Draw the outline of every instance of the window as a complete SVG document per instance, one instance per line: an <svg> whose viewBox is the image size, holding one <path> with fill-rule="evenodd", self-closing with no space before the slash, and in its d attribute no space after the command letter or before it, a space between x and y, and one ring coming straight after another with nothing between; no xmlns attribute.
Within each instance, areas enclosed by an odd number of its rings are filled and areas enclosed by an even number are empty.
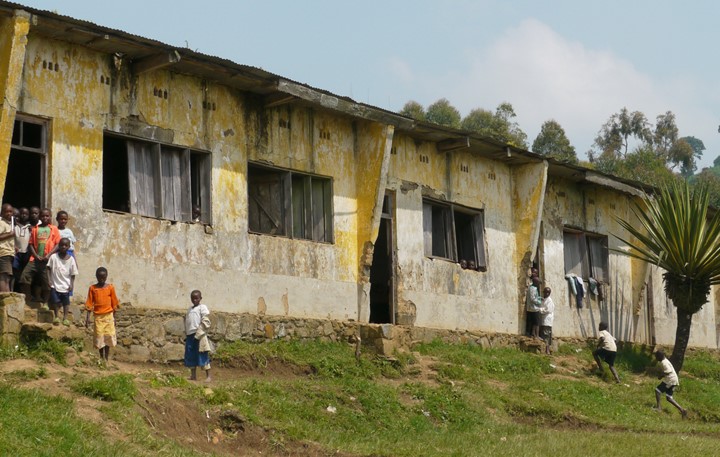
<svg viewBox="0 0 720 457"><path fill-rule="evenodd" d="M47 125L44 121L19 115L14 122L12 139L3 198L3 203L9 203L16 207L46 206L46 171L47 149Z"/></svg>
<svg viewBox="0 0 720 457"><path fill-rule="evenodd" d="M565 271L566 274L572 273L586 280L590 277L603 282L609 282L608 261L608 240L607 236L598 235L580 231L566 229L564 232L564 249Z"/></svg>
<svg viewBox="0 0 720 457"><path fill-rule="evenodd" d="M119 137L106 134L104 138L103 157L103 208L176 221L190 221L195 219L207 223L211 222L210 194L211 154L173 146ZM199 217L193 215L193 208L199 209Z"/></svg>
<svg viewBox="0 0 720 457"><path fill-rule="evenodd" d="M468 265L474 264L476 269L485 271L487 267L485 253L483 211L470 209L451 204L442 203L429 200L423 200L423 223L425 254L430 257L437 257L459 262L464 262Z"/></svg>
<svg viewBox="0 0 720 457"><path fill-rule="evenodd" d="M329 178L282 170L249 163L248 170L249 230L253 232L326 242L333 242L332 215L332 182Z"/></svg>

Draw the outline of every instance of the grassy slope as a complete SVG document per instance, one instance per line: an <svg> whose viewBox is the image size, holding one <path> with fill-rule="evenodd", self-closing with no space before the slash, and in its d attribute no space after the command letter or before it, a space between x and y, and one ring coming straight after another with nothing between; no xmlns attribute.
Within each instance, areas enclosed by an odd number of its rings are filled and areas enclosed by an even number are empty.
<svg viewBox="0 0 720 457"><path fill-rule="evenodd" d="M640 350L626 349L618 356L618 368L624 384L617 385L591 372L592 360L588 348L563 346L559 354L550 357L507 349L491 349L435 343L418 346L415 354L388 361L366 355L356 362L352 348L342 344L281 342L258 345L246 343L227 344L215 359L237 376L213 384L211 392L169 375L133 379L123 375L75 378L71 383L75 392L109 401L104 417L119 424L124 433L122 447L92 433L92 426L73 414L71 401L12 386L13 379L43 375L39 372L6 374L0 388L0 450L15 455L190 455L187 449L152 435L131 406L139 381L154 389L174 389L203 409L233 409L250 422L273 430L273 439L313 441L328 449L350 454L385 456L578 455L595 451L608 455L653 456L670 452L692 452L703 456L720 454L720 358L716 353L696 352L688 356L676 399L692 412L687 422L663 399L664 413L653 412L655 377L646 372L651 358Z"/></svg>

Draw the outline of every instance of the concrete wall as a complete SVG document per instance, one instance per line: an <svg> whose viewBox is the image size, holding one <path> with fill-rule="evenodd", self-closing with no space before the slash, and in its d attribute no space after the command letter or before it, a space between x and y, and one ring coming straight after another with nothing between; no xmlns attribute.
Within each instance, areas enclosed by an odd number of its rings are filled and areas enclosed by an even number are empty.
<svg viewBox="0 0 720 457"><path fill-rule="evenodd" d="M393 126L343 114L308 103L268 107L262 97L163 68L134 75L127 60L33 34L28 15L20 14L0 21L0 89L4 94L0 123L0 178L4 179L15 111L48 121L48 201L53 210L67 210L78 241L76 248L81 275L76 282L76 297L81 299L98 265L106 265L122 299L151 309L184 310L190 289L201 288L207 303L218 312L368 322L368 275L378 231L382 199L386 189L395 194L394 226L396 313L402 323L420 327L519 334L524 330L523 303L527 270L539 245L543 276L555 291L556 313L555 333L561 337L594 337L599 320L608 320L617 339L668 344L674 339L674 310L663 294L661 271L611 251L609 269L612 276L604 302L591 298L581 310L575 307L564 280L563 227L571 226L599 234L623 233L614 217L630 217L631 196L606 186L580 184L548 175L548 162L538 160L515 166L462 150L438 154L436 144L396 132ZM211 153L211 225L185 223L102 210L103 165L103 136L108 132L126 135ZM248 161L328 177L333 185L333 243L248 233ZM425 257L423 241L423 196L484 211L487 271L464 270L452 261ZM717 347L719 307L711 303L695 316L691 344ZM616 238L609 237L610 248L622 248ZM716 287L711 297L720 302Z"/></svg>

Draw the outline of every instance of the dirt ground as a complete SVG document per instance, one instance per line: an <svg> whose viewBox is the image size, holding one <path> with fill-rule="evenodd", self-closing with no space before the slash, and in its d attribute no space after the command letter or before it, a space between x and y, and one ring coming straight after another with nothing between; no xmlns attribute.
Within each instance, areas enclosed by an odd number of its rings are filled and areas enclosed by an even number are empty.
<svg viewBox="0 0 720 457"><path fill-rule="evenodd" d="M49 395L58 395L73 399L77 415L96 424L103 424L107 435L121 442L128 439L118 425L107 419L100 410L104 402L76 394L71 391L68 381L75 375L100 376L116 373L129 373L134 375L138 390L134 406L154 433L200 452L231 456L299 456L304 457L349 456L349 454L324 449L315 443L290 441L269 430L250 424L233 409L216 407L209 410L202 409L200 405L179 395L179 391L172 387L150 388L148 379L165 375L187 376L187 370L178 364L173 365L137 364L112 361L108 367L101 367L96 357L86 353L70 355L74 362L82 361L75 366L64 366L53 363L40 363L34 360L22 359L10 360L0 364L0 376L15 372L30 371L44 368L46 376L39 379L12 382L16 387L35 388ZM294 377L304 375L284 365L269 365L259 369L249 366L213 368L213 381L206 386L210 389L225 382L247 376L268 377Z"/></svg>
<svg viewBox="0 0 720 457"><path fill-rule="evenodd" d="M100 410L104 402L76 394L70 389L69 380L78 374L90 377L121 373L133 374L138 390L134 407L154 433L200 452L231 456L299 456L303 457L346 456L350 454L323 449L317 443L290 441L273 431L249 423L230 407L216 407L205 411L199 402L184 398L179 389L171 387L151 388L148 380L188 375L188 371L179 364L131 363L112 361L108 367L101 366L96 354L68 349L67 366L24 359L11 360L0 364L0 376L43 368L47 375L39 379L14 382L17 386L36 389L51 395L58 395L73 399L78 416L97 424L103 424L106 434L121 442L127 439L122 428L107 419ZM240 378L256 377L260 378L291 379L311 374L311 369L269 361L261 366L248 361L236 360L231 366L213 367L213 381L206 386L211 389ZM412 364L412 378L414 382L437 384L437 369L439 362L433 358L415 354L416 363ZM551 362L557 370L552 376L572 379L577 372L590 374L593 367L579 362L576 358L555 355ZM499 391L508 387L498 381L491 381ZM387 379L388 384L401 383L406 379ZM415 400L408 397L402 400L411 403Z"/></svg>

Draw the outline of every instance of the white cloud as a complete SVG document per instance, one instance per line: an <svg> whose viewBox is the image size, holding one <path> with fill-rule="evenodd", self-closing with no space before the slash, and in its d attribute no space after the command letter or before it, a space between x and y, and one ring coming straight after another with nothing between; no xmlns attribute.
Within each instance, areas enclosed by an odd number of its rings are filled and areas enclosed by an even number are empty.
<svg viewBox="0 0 720 457"><path fill-rule="evenodd" d="M662 75L653 77L638 70L632 63L607 50L590 49L581 43L568 40L540 21L528 18L513 28L508 29L485 48L466 50L467 69L461 73L456 71L433 77L416 75L414 84L432 100L445 96L464 114L477 107L493 110L503 100L512 103L518 116L517 120L532 142L544 121L553 118L561 124L581 157L590 147L597 132L610 115L619 111L622 107L643 112L652 123L656 116L669 110L676 114L682 135L693 135L703 139L710 152L717 133L717 120L707 105L707 93L703 95L697 82L686 79L664 80ZM410 83L410 66L400 66L398 60L395 74ZM711 163L716 153L710 153L703 163ZM407 75L399 71L407 68Z"/></svg>

